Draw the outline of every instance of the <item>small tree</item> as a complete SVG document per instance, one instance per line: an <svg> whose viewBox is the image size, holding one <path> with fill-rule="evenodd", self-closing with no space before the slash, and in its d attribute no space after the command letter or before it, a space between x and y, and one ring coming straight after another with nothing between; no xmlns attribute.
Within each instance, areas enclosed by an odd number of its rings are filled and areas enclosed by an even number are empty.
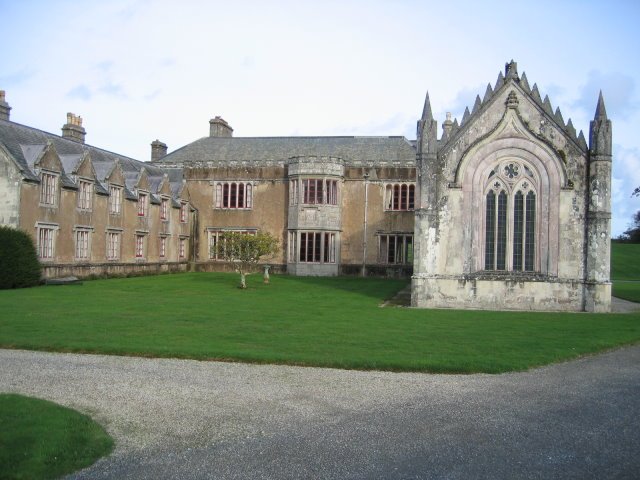
<svg viewBox="0 0 640 480"><path fill-rule="evenodd" d="M42 267L38 258L32 237L26 232L6 226L0 226L0 289L5 289L29 287L37 285L40 280Z"/></svg>
<svg viewBox="0 0 640 480"><path fill-rule="evenodd" d="M278 240L269 233L258 233L254 235L236 232L224 232L219 237L215 256L233 263L236 272L240 274L240 288L246 289L246 275L251 273L262 257L269 257L274 255L279 251Z"/></svg>

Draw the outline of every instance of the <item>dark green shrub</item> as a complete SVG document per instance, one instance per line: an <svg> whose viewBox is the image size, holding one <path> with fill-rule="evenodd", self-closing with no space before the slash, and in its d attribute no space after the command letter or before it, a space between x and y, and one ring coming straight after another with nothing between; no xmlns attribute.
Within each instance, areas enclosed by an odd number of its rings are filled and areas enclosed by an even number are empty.
<svg viewBox="0 0 640 480"><path fill-rule="evenodd" d="M37 285L40 281L42 268L37 256L36 248L31 237L26 232L5 226L0 226L0 289L23 288Z"/></svg>

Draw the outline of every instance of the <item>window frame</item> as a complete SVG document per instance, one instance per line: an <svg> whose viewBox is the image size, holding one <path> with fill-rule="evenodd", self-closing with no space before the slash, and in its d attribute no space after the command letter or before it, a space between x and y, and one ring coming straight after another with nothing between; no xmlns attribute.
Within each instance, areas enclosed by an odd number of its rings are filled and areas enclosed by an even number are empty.
<svg viewBox="0 0 640 480"><path fill-rule="evenodd" d="M58 195L60 174L52 171L41 171L40 178L41 183L40 188L39 205L51 208L58 208Z"/></svg>
<svg viewBox="0 0 640 480"><path fill-rule="evenodd" d="M221 234L232 232L241 234L254 235L258 234L258 229L252 228L236 228L214 227L207 228L208 240L207 244L208 246L208 261L226 261L223 257L217 256L213 256L214 248L217 254L219 250L219 238Z"/></svg>
<svg viewBox="0 0 640 480"><path fill-rule="evenodd" d="M293 263L308 264L312 263L317 264L336 264L338 261L338 245L339 239L337 231L315 230L299 230L289 231L288 262Z"/></svg>
<svg viewBox="0 0 640 480"><path fill-rule="evenodd" d="M162 196L160 198L160 220L164 222L168 222L170 219L169 220L170 211L169 206L170 200L168 197Z"/></svg>
<svg viewBox="0 0 640 480"><path fill-rule="evenodd" d="M178 240L178 258L179 260L183 260L187 258L187 241L188 237L184 237L180 236Z"/></svg>
<svg viewBox="0 0 640 480"><path fill-rule="evenodd" d="M36 250L39 260L43 262L50 262L54 261L56 253L56 240L57 232L59 229L59 224L37 223L36 225Z"/></svg>
<svg viewBox="0 0 640 480"><path fill-rule="evenodd" d="M413 265L415 247L414 240L414 234L407 232L381 232L376 234L377 238L378 248L377 263L387 265Z"/></svg>
<svg viewBox="0 0 640 480"><path fill-rule="evenodd" d="M254 186L253 181L243 180L227 180L223 181L214 181L214 208L225 210L249 210L253 209L253 204Z"/></svg>
<svg viewBox="0 0 640 480"><path fill-rule="evenodd" d="M108 206L110 215L122 215L122 203L123 193L124 187L117 185L109 185L109 197Z"/></svg>
<svg viewBox="0 0 640 480"><path fill-rule="evenodd" d="M503 272L533 274L539 272L539 242L538 228L540 205L540 182L534 169L524 160L511 158L494 164L485 180L483 192L482 241L483 239L481 265L483 270L489 272Z"/></svg>
<svg viewBox="0 0 640 480"><path fill-rule="evenodd" d="M91 240L93 228L89 226L76 226L73 231L74 235L74 261L91 261Z"/></svg>
<svg viewBox="0 0 640 480"><path fill-rule="evenodd" d="M137 216L141 218L148 217L149 193L145 191L139 191L138 194L138 201Z"/></svg>
<svg viewBox="0 0 640 480"><path fill-rule="evenodd" d="M121 230L108 229L106 232L106 249L105 256L108 261L112 261L119 260L121 256L122 232Z"/></svg>
<svg viewBox="0 0 640 480"><path fill-rule="evenodd" d="M136 260L146 260L146 243L147 243L146 239L149 233L145 232L136 232L134 235L134 255Z"/></svg>
<svg viewBox="0 0 640 480"><path fill-rule="evenodd" d="M415 200L416 186L415 182L390 182L385 184L384 189L384 211L415 211Z"/></svg>
<svg viewBox="0 0 640 480"><path fill-rule="evenodd" d="M188 207L189 203L187 202L181 202L180 205L180 215L179 217L180 223L184 224L188 223Z"/></svg>
<svg viewBox="0 0 640 480"><path fill-rule="evenodd" d="M80 210L89 212L92 211L93 206L93 202L94 182L88 179L83 178L78 180L77 206Z"/></svg>

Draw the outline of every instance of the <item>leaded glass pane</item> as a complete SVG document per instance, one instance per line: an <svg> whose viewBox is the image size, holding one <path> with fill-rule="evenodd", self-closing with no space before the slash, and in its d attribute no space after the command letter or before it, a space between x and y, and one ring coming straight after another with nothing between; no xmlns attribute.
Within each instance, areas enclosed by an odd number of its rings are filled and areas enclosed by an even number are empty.
<svg viewBox="0 0 640 480"><path fill-rule="evenodd" d="M527 194L526 201L526 225L525 248L525 271L534 271L535 251L535 221L536 209L535 202L536 198L534 193L531 191Z"/></svg>
<svg viewBox="0 0 640 480"><path fill-rule="evenodd" d="M513 248L513 270L522 270L523 262L523 244L524 222L523 216L524 212L524 198L522 192L518 191L515 196L514 203Z"/></svg>
<svg viewBox="0 0 640 480"><path fill-rule="evenodd" d="M486 195L486 218L485 257L485 269L490 270L494 269L495 253L495 195L493 190Z"/></svg>
<svg viewBox="0 0 640 480"><path fill-rule="evenodd" d="M507 196L505 191L503 189L498 196L497 214L496 249L496 270L506 270L506 258L507 236Z"/></svg>

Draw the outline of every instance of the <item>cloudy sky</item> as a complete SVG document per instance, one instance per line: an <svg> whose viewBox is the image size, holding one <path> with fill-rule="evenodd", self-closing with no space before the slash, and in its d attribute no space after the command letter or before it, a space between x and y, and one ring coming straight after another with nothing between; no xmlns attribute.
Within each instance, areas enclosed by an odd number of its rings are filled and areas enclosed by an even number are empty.
<svg viewBox="0 0 640 480"><path fill-rule="evenodd" d="M477 94L483 95L488 83L494 84L505 63L513 58L542 93L588 138L589 121L593 118L599 90L603 91L614 134L614 236L626 229L633 213L640 209L640 199L630 197L634 188L640 185L640 94L636 84L640 79L640 4L637 0L471 1L367 1L170 0L0 0L3 44L0 66L0 90L5 90L13 121L58 134L69 111L82 116L87 133L86 143L142 160L150 159L150 143L157 138L166 143L171 151L208 134L208 120L219 114L233 126L235 136L343 135L402 135L415 140L415 126L428 90L436 119L441 124L449 110L459 121L466 106L472 107Z"/></svg>

